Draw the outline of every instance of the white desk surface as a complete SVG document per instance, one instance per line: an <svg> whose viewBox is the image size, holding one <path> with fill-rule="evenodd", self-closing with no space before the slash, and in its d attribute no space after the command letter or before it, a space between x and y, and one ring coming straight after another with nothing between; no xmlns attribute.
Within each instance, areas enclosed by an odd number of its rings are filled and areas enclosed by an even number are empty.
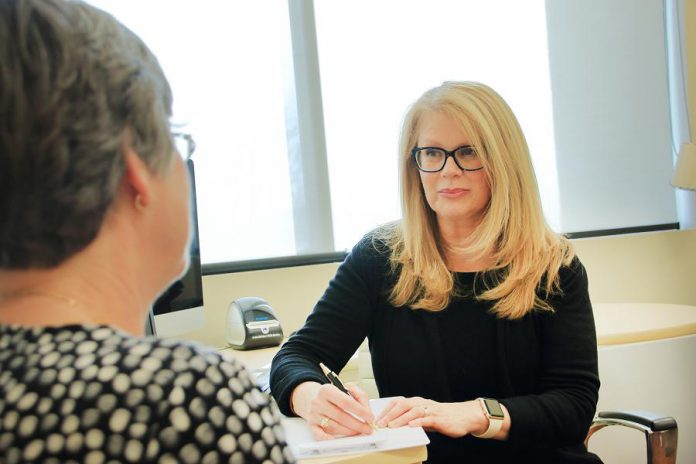
<svg viewBox="0 0 696 464"><path fill-rule="evenodd" d="M593 305L594 314L597 331L598 346L642 342L696 334L696 306L656 303L599 303Z"/></svg>
<svg viewBox="0 0 696 464"><path fill-rule="evenodd" d="M274 355L279 351L279 345L274 347L250 350L237 350L230 347L221 349L221 351L230 353L250 370L258 369L270 365Z"/></svg>

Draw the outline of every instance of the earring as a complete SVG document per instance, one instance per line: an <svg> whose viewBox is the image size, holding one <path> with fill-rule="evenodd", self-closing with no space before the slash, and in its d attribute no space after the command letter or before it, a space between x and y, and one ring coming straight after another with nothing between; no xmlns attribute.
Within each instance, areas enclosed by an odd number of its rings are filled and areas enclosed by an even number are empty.
<svg viewBox="0 0 696 464"><path fill-rule="evenodd" d="M135 203L136 209L141 210L139 211L144 211L146 207L145 203L144 203L140 194L137 194L136 196Z"/></svg>

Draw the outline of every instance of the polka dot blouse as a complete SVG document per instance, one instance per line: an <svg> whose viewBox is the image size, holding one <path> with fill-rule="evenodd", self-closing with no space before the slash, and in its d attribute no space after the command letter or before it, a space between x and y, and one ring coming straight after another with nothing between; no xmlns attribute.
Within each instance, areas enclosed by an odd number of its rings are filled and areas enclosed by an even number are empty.
<svg viewBox="0 0 696 464"><path fill-rule="evenodd" d="M129 462L188 463L275 463L294 462L285 443L276 408L255 386L248 373L239 363L208 348L176 341L133 337L110 327L77 325L52 328L31 328L0 325L0 462L103 463Z"/></svg>

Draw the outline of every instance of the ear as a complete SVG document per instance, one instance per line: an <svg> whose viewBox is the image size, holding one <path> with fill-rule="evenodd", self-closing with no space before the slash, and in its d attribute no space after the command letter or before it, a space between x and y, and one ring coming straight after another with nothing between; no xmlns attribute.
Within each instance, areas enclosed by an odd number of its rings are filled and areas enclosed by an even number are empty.
<svg viewBox="0 0 696 464"><path fill-rule="evenodd" d="M125 189L129 196L129 203L139 208L148 206L152 199L152 174L146 165L128 142L125 139L121 146L125 164L125 170L121 187Z"/></svg>

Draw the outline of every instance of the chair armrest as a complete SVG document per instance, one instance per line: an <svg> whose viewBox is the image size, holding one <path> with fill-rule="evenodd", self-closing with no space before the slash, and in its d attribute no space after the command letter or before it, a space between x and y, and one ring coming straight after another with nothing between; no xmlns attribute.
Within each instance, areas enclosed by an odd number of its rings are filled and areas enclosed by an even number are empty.
<svg viewBox="0 0 696 464"><path fill-rule="evenodd" d="M603 411L599 412L593 421L593 425L597 423L603 423L607 425L621 425L631 427L643 431L647 429L652 432L658 432L677 428L676 420L672 417L649 411L640 411L632 410L630 411Z"/></svg>
<svg viewBox="0 0 696 464"><path fill-rule="evenodd" d="M632 411L601 411L595 417L585 440L585 446L587 447L590 437L596 432L604 427L618 425L638 430L644 433L646 440L647 463L652 464L672 464L676 463L678 436L678 429L676 420L672 417L652 412L631 410Z"/></svg>

